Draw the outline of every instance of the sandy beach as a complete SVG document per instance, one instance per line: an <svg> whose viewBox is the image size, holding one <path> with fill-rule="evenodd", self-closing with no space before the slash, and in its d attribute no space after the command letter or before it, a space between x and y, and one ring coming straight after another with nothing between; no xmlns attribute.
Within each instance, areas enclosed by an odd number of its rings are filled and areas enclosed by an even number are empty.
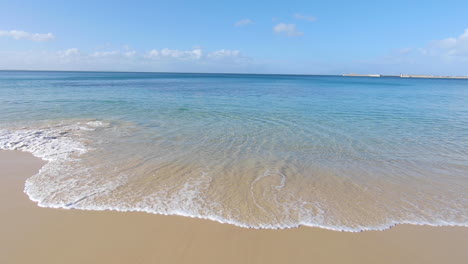
<svg viewBox="0 0 468 264"><path fill-rule="evenodd" d="M357 233L339 232L307 227L285 230L261 230L247 229L206 220L194 219L177 216L166 216L138 213L102 212L40 208L23 193L23 186L26 178L36 173L45 162L27 153L14 151L0 151L0 212L2 220L0 227L0 263L157 263L465 263L468 258L468 228L458 227L437 227L401 225L386 231L373 231Z"/></svg>

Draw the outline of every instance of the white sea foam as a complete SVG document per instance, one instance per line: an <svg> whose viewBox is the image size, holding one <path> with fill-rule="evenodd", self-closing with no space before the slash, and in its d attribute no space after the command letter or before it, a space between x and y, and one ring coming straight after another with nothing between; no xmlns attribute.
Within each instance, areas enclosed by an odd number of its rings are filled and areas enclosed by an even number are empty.
<svg viewBox="0 0 468 264"><path fill-rule="evenodd" d="M84 122L76 122L69 124L58 124L33 128L0 129L0 149L11 150L19 150L29 152L38 157L48 161L63 161L69 159L73 156L78 156L87 152L86 146L75 138L80 131L92 131L99 127L107 125L101 121L86 121Z"/></svg>
<svg viewBox="0 0 468 264"><path fill-rule="evenodd" d="M67 137L65 131L52 128L44 128L42 129L6 130L0 130L0 148L8 150L18 150L30 152L35 156L43 159L49 161L68 159L72 155L79 155L85 153L86 149L84 145Z"/></svg>
<svg viewBox="0 0 468 264"><path fill-rule="evenodd" d="M88 168L81 168L76 166L80 160L80 156L88 152L91 149L81 140L84 133L89 133L101 127L109 126L109 124L101 121L71 121L63 123L52 123L48 125L44 125L34 126L30 128L18 127L7 129L0 129L0 149L26 151L41 159L48 161L48 163L42 167L39 173L27 179L24 190L31 200L37 202L39 206L43 207L62 208L73 208L75 204L88 197L90 197L98 193L103 193L116 187L116 182L111 182L103 183L89 188L87 175L89 176ZM55 197L57 193L67 193L69 196L59 199L51 199L51 197ZM83 177L69 177L80 173ZM74 202L66 202L70 200Z"/></svg>
<svg viewBox="0 0 468 264"><path fill-rule="evenodd" d="M225 208L220 201L212 201L204 195L212 186L212 176L208 171L188 178L177 186L156 191L142 196L140 202L130 203L123 198L134 198L139 193L128 193L103 202L98 199L106 199L121 187L126 185L128 179L125 173L121 173L110 180L96 176L90 168L80 167L81 156L94 149L82 137L98 129L108 127L110 123L99 121L75 121L71 122L26 128L0 129L0 149L26 151L49 162L37 174L28 179L25 185L25 191L31 199L43 207L90 210L138 211L166 215L177 215L211 220L247 228L265 229L278 229L308 226L341 231L356 232L368 230L384 230L399 224L406 224L440 226L468 226L466 218L451 221L449 217L441 218L433 217L426 218L417 213L407 215L407 219L394 219L390 217L378 224L370 225L347 225L345 221L326 222L327 205L319 202L303 201L292 193L282 193L283 197L289 195L287 201L279 202L277 196L289 185L287 176L276 169L268 169L250 182L248 192L252 197L252 203L265 214L270 210L262 204L270 200L286 218L268 223L253 223L232 215L236 208ZM259 194L265 195L265 189L255 192L255 188L261 188L262 181L268 181L268 196L255 196ZM287 215L298 214L298 219L289 219Z"/></svg>

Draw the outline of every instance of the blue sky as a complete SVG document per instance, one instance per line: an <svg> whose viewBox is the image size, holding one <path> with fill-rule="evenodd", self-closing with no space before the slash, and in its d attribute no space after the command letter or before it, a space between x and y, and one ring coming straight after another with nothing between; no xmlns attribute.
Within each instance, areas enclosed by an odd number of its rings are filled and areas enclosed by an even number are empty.
<svg viewBox="0 0 468 264"><path fill-rule="evenodd" d="M468 75L468 1L387 1L379 3L372 1L179 1L40 1L0 0L0 69L84 70L162 71L276 73L321 74L359 73Z"/></svg>

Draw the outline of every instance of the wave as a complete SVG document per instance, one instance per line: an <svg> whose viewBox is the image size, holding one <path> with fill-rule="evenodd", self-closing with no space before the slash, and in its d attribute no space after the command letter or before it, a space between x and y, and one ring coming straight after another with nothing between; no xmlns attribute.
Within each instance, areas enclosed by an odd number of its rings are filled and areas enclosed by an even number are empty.
<svg viewBox="0 0 468 264"><path fill-rule="evenodd" d="M88 210L136 211L166 215L177 215L196 218L206 219L247 228L268 229L280 229L307 226L340 231L355 232L371 230L386 230L398 224L405 224L439 226L468 226L467 200L463 193L447 208L441 207L451 201L435 201L428 211L420 211L413 200L406 201L404 211L392 204L383 209L384 213L370 211L365 208L375 208L376 204L365 205L361 211L358 204L343 204L339 206L340 201L346 201L348 195L338 199L339 193L349 191L351 196L358 194L371 201L374 196L364 194L366 190L339 182L329 182L318 184L315 189L304 190L304 181L295 182L294 176L297 172L286 174L284 165L277 167L269 165L255 177L249 178L245 184L239 183L243 178L233 174L228 177L214 175L213 171L205 167L200 169L193 164L181 166L173 163L180 162L180 156L172 155L163 162L159 161L157 170L152 167L152 162L145 153L138 157L122 153L126 150L131 151L131 146L120 147L121 156L110 155L120 151L111 150L103 151L100 147L111 144L105 141L109 134L99 135L102 131L112 131L111 135L128 135L132 133L122 131L122 127L109 121L93 120L69 120L52 122L45 125L5 128L0 129L0 149L26 151L48 162L38 173L26 181L24 190L31 200L36 202L42 207ZM379 214L371 224L358 222L367 215L372 217ZM317 198L305 200L299 190L307 195L314 190L318 193L311 196ZM228 179L240 185L232 187L219 182ZM357 212L341 215L338 211L344 209ZM226 193L236 193L239 197L224 197ZM355 219L347 219L343 216L355 216ZM327 193L320 188L329 188ZM397 217L398 212L405 215ZM223 172L222 166L218 171ZM133 153L140 153L142 149Z"/></svg>

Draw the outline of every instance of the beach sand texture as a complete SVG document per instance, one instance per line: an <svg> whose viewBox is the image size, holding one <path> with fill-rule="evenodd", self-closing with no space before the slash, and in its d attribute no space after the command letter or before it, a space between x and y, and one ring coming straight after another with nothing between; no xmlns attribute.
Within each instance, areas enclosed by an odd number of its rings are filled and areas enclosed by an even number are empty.
<svg viewBox="0 0 468 264"><path fill-rule="evenodd" d="M16 151L0 151L0 212L2 221L0 227L0 263L8 264L19 263L151 263L404 263L465 263L468 259L468 228L460 227L439 227L400 225L386 231L370 231L358 233L341 232L305 227L282 230L263 230L247 229L211 221L174 216L165 216L131 212L127 213L38 208L23 192L25 179L36 173L44 163L30 154Z"/></svg>

